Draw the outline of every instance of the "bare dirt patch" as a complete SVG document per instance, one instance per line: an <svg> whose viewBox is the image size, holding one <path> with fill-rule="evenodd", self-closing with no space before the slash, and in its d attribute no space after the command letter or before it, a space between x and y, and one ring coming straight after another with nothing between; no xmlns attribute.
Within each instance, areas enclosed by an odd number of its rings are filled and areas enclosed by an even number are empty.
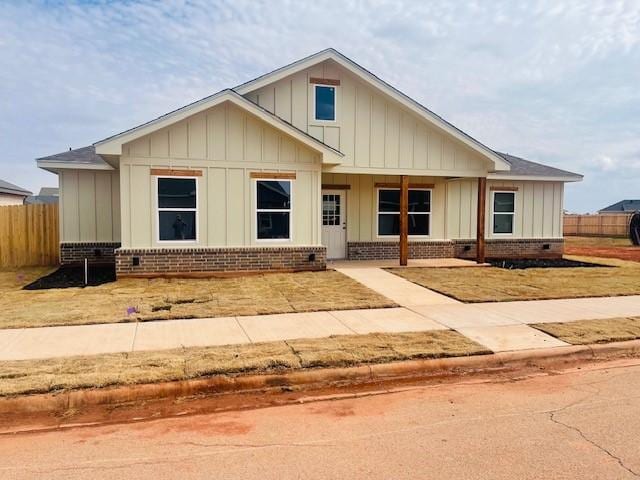
<svg viewBox="0 0 640 480"><path fill-rule="evenodd" d="M625 317L621 318L588 320L560 323L533 324L531 326L570 344L581 345L633 340L640 338L640 317Z"/></svg>
<svg viewBox="0 0 640 480"><path fill-rule="evenodd" d="M603 237L565 237L565 254L570 255L589 256L593 257L614 258L631 261L640 262L640 247L632 245L628 238Z"/></svg>
<svg viewBox="0 0 640 480"><path fill-rule="evenodd" d="M172 278L141 279L127 278L91 287L38 290L25 290L21 288L55 269L25 268L0 271L0 328L13 328L127 322L188 318L200 318L370 308L381 308L395 306L393 302L341 273L330 270L325 271L258 275L230 278L189 279Z"/></svg>
<svg viewBox="0 0 640 480"><path fill-rule="evenodd" d="M139 352L56 359L0 362L0 396L42 393L64 390L94 388L182 380L220 375L254 374L314 367L336 367L422 358L438 358L492 353L484 347L454 331L443 331L391 334L374 334L351 336L337 336L324 339L281 341L256 344L184 349L150 352Z"/></svg>
<svg viewBox="0 0 640 480"><path fill-rule="evenodd" d="M621 260L584 257L571 257L575 260L606 265L600 268L546 268L506 269L493 267L477 268L421 268L387 269L391 272L417 284L465 302L486 302L572 298L626 295L640 294L640 264Z"/></svg>

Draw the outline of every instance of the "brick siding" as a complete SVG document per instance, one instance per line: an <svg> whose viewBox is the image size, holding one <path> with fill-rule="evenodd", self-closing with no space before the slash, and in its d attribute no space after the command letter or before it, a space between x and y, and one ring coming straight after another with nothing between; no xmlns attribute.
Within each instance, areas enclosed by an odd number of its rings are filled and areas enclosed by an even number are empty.
<svg viewBox="0 0 640 480"><path fill-rule="evenodd" d="M521 258L561 258L564 251L564 239L551 238L549 239L486 239L485 254L486 258L508 258L512 259ZM454 240L455 257L473 259L476 255L476 240ZM546 244L549 248L544 248ZM466 245L469 249L465 250Z"/></svg>
<svg viewBox="0 0 640 480"><path fill-rule="evenodd" d="M120 247L120 243L108 242L65 242L60 244L60 257L62 265L76 264L83 263L86 257L89 263L94 264L111 264L115 263L115 250Z"/></svg>
<svg viewBox="0 0 640 480"><path fill-rule="evenodd" d="M305 271L322 270L326 268L326 246L266 246L264 247L238 247L190 248L118 249L116 253L116 275L121 276L177 274L185 273L223 272L290 271ZM139 258L139 265L134 266L134 257ZM310 255L315 255L314 259L310 261Z"/></svg>
<svg viewBox="0 0 640 480"><path fill-rule="evenodd" d="M351 260L381 260L399 258L399 242L379 241L377 242L348 242L347 247L347 258ZM448 241L437 241L409 242L409 258L415 259L422 258L449 258L454 256L453 242Z"/></svg>
<svg viewBox="0 0 640 480"><path fill-rule="evenodd" d="M564 239L487 239L485 253L487 258L560 258L563 254ZM444 241L433 241L409 242L409 258L413 259L426 258L448 258L452 257L474 259L476 255L476 240L446 240ZM347 242L347 258L351 260L381 260L399 258L399 242ZM548 249L543 248L548 244Z"/></svg>

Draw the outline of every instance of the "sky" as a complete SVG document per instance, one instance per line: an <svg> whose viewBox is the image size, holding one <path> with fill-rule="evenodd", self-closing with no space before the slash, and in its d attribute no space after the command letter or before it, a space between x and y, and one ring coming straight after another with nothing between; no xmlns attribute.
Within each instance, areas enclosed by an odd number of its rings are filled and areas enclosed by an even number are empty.
<svg viewBox="0 0 640 480"><path fill-rule="evenodd" d="M574 212L594 211L624 198L640 198L640 1L498 1L370 1L257 1L133 1L37 2L0 0L0 178L36 192L43 186L57 185L56 176L36 168L34 158L85 146L225 88L232 87L327 47L335 48L493 149L583 174L584 181L566 186L565 209Z"/></svg>

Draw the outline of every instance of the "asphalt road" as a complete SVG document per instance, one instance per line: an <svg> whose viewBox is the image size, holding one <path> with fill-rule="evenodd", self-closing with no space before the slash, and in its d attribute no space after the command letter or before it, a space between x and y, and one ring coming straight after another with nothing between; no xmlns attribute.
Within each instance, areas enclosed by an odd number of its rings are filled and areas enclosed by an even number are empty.
<svg viewBox="0 0 640 480"><path fill-rule="evenodd" d="M597 368L499 383L464 383L436 386L419 386L400 391L359 398L308 403L255 410L175 418L138 423L73 429L66 431L0 437L0 479L226 479L346 478L389 479L416 478L450 479L628 479L640 477L640 364L600 364Z"/></svg>

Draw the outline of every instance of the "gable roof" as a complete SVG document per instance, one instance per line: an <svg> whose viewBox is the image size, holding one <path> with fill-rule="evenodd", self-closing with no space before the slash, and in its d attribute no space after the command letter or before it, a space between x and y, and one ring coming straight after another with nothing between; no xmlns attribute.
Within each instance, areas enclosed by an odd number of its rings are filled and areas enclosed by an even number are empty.
<svg viewBox="0 0 640 480"><path fill-rule="evenodd" d="M491 174L487 177L494 179L524 179L522 180L542 178L548 180L555 179L559 181L580 181L583 177L582 175L553 167L528 160L515 156L509 154L495 151L496 153L505 159L511 166L511 170L507 172L496 172Z"/></svg>
<svg viewBox="0 0 640 480"><path fill-rule="evenodd" d="M339 164L344 154L317 139L300 129L240 95L231 89L226 89L168 113L148 122L95 143L95 153L99 155L120 155L123 144L175 123L188 117L227 101L252 114L269 124L282 131L311 148L323 154L323 163Z"/></svg>
<svg viewBox="0 0 640 480"><path fill-rule="evenodd" d="M510 164L494 151L447 121L418 102L381 79L374 74L345 56L333 48L329 48L263 75L255 79L237 86L233 90L243 95L327 60L332 60L358 77L365 82L378 89L421 117L440 128L475 151L483 155L493 161L495 170L510 170Z"/></svg>
<svg viewBox="0 0 640 480"><path fill-rule="evenodd" d="M15 185L11 183L0 179L0 193L5 194L20 196L27 196L32 194L32 192Z"/></svg>
<svg viewBox="0 0 640 480"><path fill-rule="evenodd" d="M640 199L634 199L630 200L623 200L615 203L598 211L600 212L631 212L640 211Z"/></svg>
<svg viewBox="0 0 640 480"><path fill-rule="evenodd" d="M242 95L328 59L333 60L360 78L384 92L424 118L438 126L494 162L495 171L488 174L488 178L494 179L563 181L568 182L582 180L582 175L577 174L520 158L509 154L494 151L362 67L332 48L329 48L271 72L231 89L226 89L180 108L135 127L99 141L92 145L54 155L36 159L39 167L54 172L63 168L75 168L105 170L114 170L113 166L105 160L102 156L120 155L123 144L184 119L190 116L226 101L231 102L314 149L323 153L323 163L338 165L345 154L319 140L246 98Z"/></svg>

